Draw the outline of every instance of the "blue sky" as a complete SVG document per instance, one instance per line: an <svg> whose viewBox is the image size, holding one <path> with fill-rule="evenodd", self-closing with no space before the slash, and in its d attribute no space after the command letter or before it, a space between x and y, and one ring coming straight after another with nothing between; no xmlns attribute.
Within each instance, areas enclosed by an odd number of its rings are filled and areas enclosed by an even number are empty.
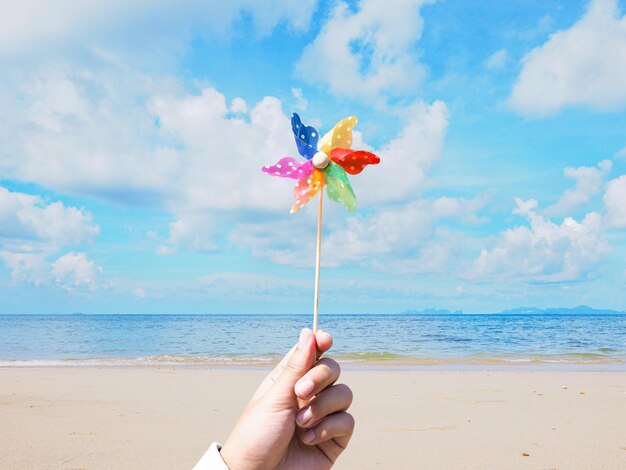
<svg viewBox="0 0 626 470"><path fill-rule="evenodd" d="M274 1L189 2L98 0L41 2L0 0L0 313L309 313L312 307L316 203L291 216L292 182L264 176L259 167L297 153L288 121L293 111L323 133L347 115L359 116L354 146L375 151L383 161L350 178L360 207L353 215L337 204L325 206L320 309L322 313L396 313L407 309L444 308L480 313L521 306L556 307L580 304L623 310L626 301L626 5L620 1L396 1Z"/></svg>

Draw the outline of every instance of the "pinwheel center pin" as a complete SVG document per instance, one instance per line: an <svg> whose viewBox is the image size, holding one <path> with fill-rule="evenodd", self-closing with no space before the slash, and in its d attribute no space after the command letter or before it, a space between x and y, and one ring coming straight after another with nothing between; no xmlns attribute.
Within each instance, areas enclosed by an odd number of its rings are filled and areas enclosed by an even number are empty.
<svg viewBox="0 0 626 470"><path fill-rule="evenodd" d="M326 168L329 164L330 162L330 158L326 153L319 151L315 153L312 159L312 163L314 167L318 169L322 169Z"/></svg>
<svg viewBox="0 0 626 470"><path fill-rule="evenodd" d="M361 150L352 150L352 130L358 121L354 115L342 120L320 139L316 129L303 124L298 114L294 113L291 120L292 129L298 151L306 160L304 164L291 157L284 157L274 165L262 167L262 171L272 176L294 179L298 181L294 189L295 201L291 209L291 213L297 212L319 192L318 219L316 253L316 266L313 331L317 331L322 227L322 215L323 187L326 186L328 197L335 202L342 203L351 212L356 210L356 197L347 177L347 173L355 175L361 172L366 165L379 163L381 159L373 153Z"/></svg>

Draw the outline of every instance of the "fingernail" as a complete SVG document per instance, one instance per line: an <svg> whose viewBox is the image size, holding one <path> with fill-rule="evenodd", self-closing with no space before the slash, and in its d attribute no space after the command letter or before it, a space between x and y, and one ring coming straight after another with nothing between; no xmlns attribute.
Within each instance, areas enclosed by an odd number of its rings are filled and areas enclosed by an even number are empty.
<svg viewBox="0 0 626 470"><path fill-rule="evenodd" d="M307 407L307 408L301 410L297 413L296 418L296 422L301 426L305 426L311 421L312 417L312 412L311 407Z"/></svg>
<svg viewBox="0 0 626 470"><path fill-rule="evenodd" d="M303 328L301 331L299 338L298 345L299 348L304 348L307 346L309 334L311 330L307 328Z"/></svg>
<svg viewBox="0 0 626 470"><path fill-rule="evenodd" d="M312 380L308 379L304 379L296 383L295 388L296 395L297 395L301 398L305 399L309 397L309 395L313 392L314 388L314 384Z"/></svg>
<svg viewBox="0 0 626 470"><path fill-rule="evenodd" d="M308 430L308 431L303 434L302 433L301 440L306 444L312 444L315 439L315 432L312 430Z"/></svg>

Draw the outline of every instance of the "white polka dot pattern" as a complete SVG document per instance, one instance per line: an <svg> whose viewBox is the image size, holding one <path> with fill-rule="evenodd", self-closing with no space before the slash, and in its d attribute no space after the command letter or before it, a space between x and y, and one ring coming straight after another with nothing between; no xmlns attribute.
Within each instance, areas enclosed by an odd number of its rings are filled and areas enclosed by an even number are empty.
<svg viewBox="0 0 626 470"><path fill-rule="evenodd" d="M350 184L344 169L332 161L326 172L327 193L330 199L338 203L343 203L347 210L351 212L356 211L356 197Z"/></svg>
<svg viewBox="0 0 626 470"><path fill-rule="evenodd" d="M270 175L299 180L294 190L295 201L291 209L291 213L297 212L319 192L326 185L329 198L335 202L343 203L348 211L356 211L356 197L348 179L347 173L355 175L363 171L365 166L377 164L381 161L378 156L370 152L350 149L352 142L352 131L358 120L355 116L347 117L336 124L334 128L318 141L317 131L312 127L303 125L298 115L294 113L291 122L299 153L308 160L302 164L292 157L284 157L274 165L263 166L262 171ZM315 166L312 159L316 154L321 155L326 154L324 163L318 158Z"/></svg>
<svg viewBox="0 0 626 470"><path fill-rule="evenodd" d="M359 150L354 150L342 148L336 148L331 153L331 159L343 168L348 173L354 175L358 174L363 170L366 165L372 165L380 163L380 158L374 154L370 152Z"/></svg>
<svg viewBox="0 0 626 470"><path fill-rule="evenodd" d="M318 150L330 155L333 148L349 148L352 144L352 130L357 123L357 116L351 116L346 118L345 118L339 122L326 134L318 141Z"/></svg>
<svg viewBox="0 0 626 470"><path fill-rule="evenodd" d="M262 171L272 176L276 176L284 178L298 179L307 178L310 176L313 170L313 166L311 161L307 161L302 164L292 157L283 157L279 162L272 166L266 166L262 167Z"/></svg>
<svg viewBox="0 0 626 470"><path fill-rule="evenodd" d="M298 211L312 198L322 189L325 183L325 172L314 168L311 178L299 180L294 190L295 201L290 212L294 213Z"/></svg>

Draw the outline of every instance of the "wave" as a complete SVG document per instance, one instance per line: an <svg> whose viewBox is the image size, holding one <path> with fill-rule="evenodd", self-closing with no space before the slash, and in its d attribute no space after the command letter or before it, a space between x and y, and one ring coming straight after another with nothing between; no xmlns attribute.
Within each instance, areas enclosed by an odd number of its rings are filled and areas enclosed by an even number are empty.
<svg viewBox="0 0 626 470"><path fill-rule="evenodd" d="M398 354L386 351L355 352L332 354L340 363L350 365L401 366L446 366L530 366L553 365L617 366L626 368L626 357L609 356L598 353L548 354L507 354L492 356L478 354L469 356L447 357L422 357ZM275 352L261 355L213 356L171 355L160 355L136 357L107 357L51 359L0 359L0 368L23 367L108 367L141 366L157 367L166 366L190 367L268 367L278 362L282 356Z"/></svg>

